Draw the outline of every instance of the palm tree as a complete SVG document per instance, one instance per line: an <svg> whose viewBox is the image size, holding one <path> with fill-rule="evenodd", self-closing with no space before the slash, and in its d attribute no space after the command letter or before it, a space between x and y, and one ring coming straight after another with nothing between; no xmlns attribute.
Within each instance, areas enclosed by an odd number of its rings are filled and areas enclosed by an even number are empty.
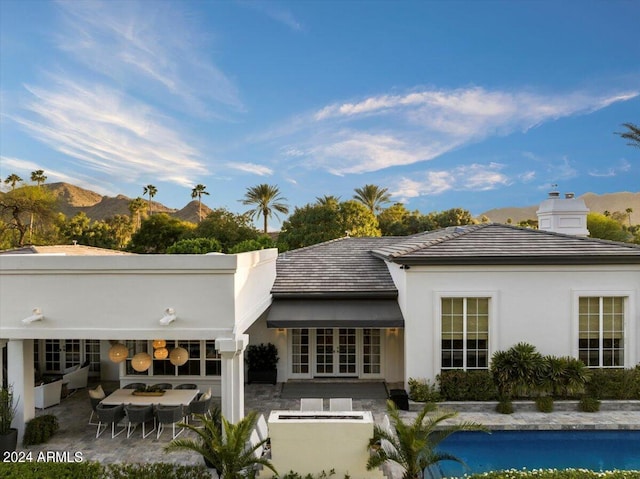
<svg viewBox="0 0 640 479"><path fill-rule="evenodd" d="M629 207L630 208L626 208L626 210L625 210L628 216L629 227L631 227L631 214L633 211L633 209Z"/></svg>
<svg viewBox="0 0 640 479"><path fill-rule="evenodd" d="M45 182L47 178L48 177L44 175L44 171L42 170L36 170L31 173L31 181L35 182L39 186Z"/></svg>
<svg viewBox="0 0 640 479"><path fill-rule="evenodd" d="M392 427L392 431L376 424L374 431L374 451L367 462L367 469L371 470L379 467L388 461L400 466L403 471L403 479L420 479L424 477L424 470L428 467L444 460L451 460L463 463L460 459L450 454L435 449L445 438L458 431L487 431L482 425L474 422L464 422L442 426L441 423L456 416L457 412L432 412L435 406L428 402L412 423L407 424L403 422L395 405L392 401L388 401L387 405Z"/></svg>
<svg viewBox="0 0 640 479"><path fill-rule="evenodd" d="M141 224L141 217L143 213L147 206L142 198L139 197L130 201L128 207L133 219L135 215L135 229L136 231L140 228Z"/></svg>
<svg viewBox="0 0 640 479"><path fill-rule="evenodd" d="M282 202L287 200L280 195L279 187L266 184L261 184L256 186L247 188L244 199L240 201L245 205L257 205L254 209L247 212L251 218L263 216L264 222L263 231L266 235L268 227L268 220L273 215L279 218L276 212L284 214L288 214L289 210L288 205Z"/></svg>
<svg viewBox="0 0 640 479"><path fill-rule="evenodd" d="M152 211L151 204L151 199L155 196L157 192L157 189L154 185L150 184L148 185L143 187L143 195L148 195L148 210L150 216Z"/></svg>
<svg viewBox="0 0 640 479"><path fill-rule="evenodd" d="M329 205L336 206L338 205L340 201L340 197L337 197L333 195L324 195L321 197L316 197L316 202L318 205L325 206Z"/></svg>
<svg viewBox="0 0 640 479"><path fill-rule="evenodd" d="M363 204L375 215L381 208L383 204L390 202L390 196L387 192L389 188L380 188L379 186L371 184L366 184L364 187L355 189L356 194L352 197Z"/></svg>
<svg viewBox="0 0 640 479"><path fill-rule="evenodd" d="M227 479L244 479L246 471L252 470L258 465L262 465L277 474L276 470L268 459L256 456L256 451L262 448L267 441L266 439L254 445L250 445L250 438L258 418L257 411L251 411L245 417L235 424L230 423L222 416L218 422L215 412L204 415L196 415L201 424L197 426L193 424L183 423L178 424L196 433L197 439L174 439L164 448L167 452L185 449L200 453L208 464L217 470L220 478Z"/></svg>
<svg viewBox="0 0 640 479"><path fill-rule="evenodd" d="M199 218L199 222L203 221L202 220L202 212L201 205L202 207L201 199L202 195L209 195L209 194L206 190L205 192L206 186L202 184L198 184L192 189L191 196L193 199L198 198L199 208L199 213L198 211Z"/></svg>
<svg viewBox="0 0 640 479"><path fill-rule="evenodd" d="M630 140L629 146L633 146L640 147L640 127L631 123L624 123L623 126L627 128L628 131L621 133L615 133L625 139Z"/></svg>
<svg viewBox="0 0 640 479"><path fill-rule="evenodd" d="M11 185L11 189L14 190L16 185L18 182L22 182L23 180L21 177L14 173L13 173L9 175L8 175L6 179L4 181L5 184L9 184Z"/></svg>

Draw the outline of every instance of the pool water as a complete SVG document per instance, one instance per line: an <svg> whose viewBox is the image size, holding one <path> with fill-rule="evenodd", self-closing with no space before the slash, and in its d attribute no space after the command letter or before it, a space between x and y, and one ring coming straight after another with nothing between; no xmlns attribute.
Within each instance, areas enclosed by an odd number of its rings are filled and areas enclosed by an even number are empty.
<svg viewBox="0 0 640 479"><path fill-rule="evenodd" d="M494 431L490 434L479 432L461 432L453 434L440 444L439 450L453 455L461 459L467 464L468 469L453 461L444 461L439 463L440 473L436 477L457 477L465 474L507 469L566 468L582 468L594 470L631 469L640 470L640 431L583 430L571 431Z"/></svg>

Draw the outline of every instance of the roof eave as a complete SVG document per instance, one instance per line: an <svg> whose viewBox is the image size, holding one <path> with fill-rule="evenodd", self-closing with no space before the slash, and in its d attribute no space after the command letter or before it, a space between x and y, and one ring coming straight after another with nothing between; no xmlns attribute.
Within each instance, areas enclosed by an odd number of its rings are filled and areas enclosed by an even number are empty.
<svg viewBox="0 0 640 479"><path fill-rule="evenodd" d="M411 266L450 265L462 266L469 265L594 265L617 264L640 264L640 256L633 256L625 255L615 256L610 256L538 256L529 256L525 257L515 256L511 257L507 256L483 257L432 257L428 258L422 257L407 257L387 258L387 260L398 264Z"/></svg>
<svg viewBox="0 0 640 479"><path fill-rule="evenodd" d="M341 291L299 292L277 291L272 291L271 294L274 299L394 299L398 297L398 290L382 290L380 291L351 291L347 292Z"/></svg>

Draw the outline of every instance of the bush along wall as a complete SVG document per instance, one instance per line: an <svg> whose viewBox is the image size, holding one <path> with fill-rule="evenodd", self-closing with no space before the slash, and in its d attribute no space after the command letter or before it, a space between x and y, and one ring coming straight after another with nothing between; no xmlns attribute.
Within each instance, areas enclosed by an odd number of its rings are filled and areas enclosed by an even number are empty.
<svg viewBox="0 0 640 479"><path fill-rule="evenodd" d="M497 400L498 396L498 391L493 381L490 371L486 370L469 371L455 370L445 370L437 378L442 400L451 401L488 401Z"/></svg>

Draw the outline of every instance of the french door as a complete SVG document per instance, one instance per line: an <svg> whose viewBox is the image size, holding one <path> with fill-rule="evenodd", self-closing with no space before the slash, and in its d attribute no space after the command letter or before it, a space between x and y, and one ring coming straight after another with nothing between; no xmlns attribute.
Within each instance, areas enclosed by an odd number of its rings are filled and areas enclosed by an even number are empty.
<svg viewBox="0 0 640 479"><path fill-rule="evenodd" d="M355 377L358 375L357 360L357 337L355 328L320 328L316 330L316 359L315 376L348 377Z"/></svg>
<svg viewBox="0 0 640 479"><path fill-rule="evenodd" d="M90 376L99 375L100 371L100 340L91 340L69 339L65 340L53 339L45 339L37 344L34 350L34 360L35 366L46 374L59 373L65 369L82 363L86 360L89 360L90 366Z"/></svg>

